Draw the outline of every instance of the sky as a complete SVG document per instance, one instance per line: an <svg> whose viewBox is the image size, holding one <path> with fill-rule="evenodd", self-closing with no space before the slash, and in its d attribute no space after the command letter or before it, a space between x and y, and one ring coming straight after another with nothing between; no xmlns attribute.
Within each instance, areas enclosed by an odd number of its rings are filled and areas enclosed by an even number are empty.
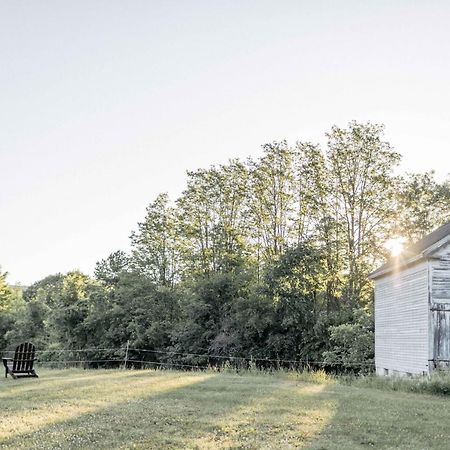
<svg viewBox="0 0 450 450"><path fill-rule="evenodd" d="M450 75L450 2L445 1L277 0L232 1L46 0L0 0L0 265L11 283L29 284L49 274L77 269L91 274L96 262L118 249L129 250L129 234L144 217L146 206L161 192L168 192L173 199L184 189L186 171L226 162L230 158L258 157L263 143L283 139L325 143L324 135L334 124L344 127L352 120L386 124L386 138L403 157L401 171L420 172L433 169L441 179L450 171L449 135Z"/></svg>

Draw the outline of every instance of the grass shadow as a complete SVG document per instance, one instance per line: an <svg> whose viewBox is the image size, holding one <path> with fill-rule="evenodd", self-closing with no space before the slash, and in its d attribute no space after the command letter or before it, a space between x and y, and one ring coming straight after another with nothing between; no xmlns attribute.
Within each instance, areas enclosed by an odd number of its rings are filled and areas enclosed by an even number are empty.
<svg viewBox="0 0 450 450"><path fill-rule="evenodd" d="M126 400L118 390L113 395L109 392L104 404L97 398L81 398L82 402L92 401L95 405L90 409L73 410L67 417L53 418L53 422L39 424L30 432L14 431L0 441L2 448L26 449L58 448L95 448L100 449L133 448L198 448L196 441L209 433L213 433L221 418L231 414L236 410L261 398L270 396L277 387L277 383L266 377L256 377L248 378L235 375L221 375L210 373L162 372L147 371L147 380L144 373L136 371L135 382L130 384L130 379L124 379L120 390L125 392ZM58 413L51 401L46 405L46 409ZM76 396L81 392L74 389L71 395ZM88 388L85 392L92 394L92 390ZM150 386L154 390L149 394ZM148 375L158 374L158 377Z"/></svg>
<svg viewBox="0 0 450 450"><path fill-rule="evenodd" d="M3 413L0 419L0 447L11 437L32 434L48 426L56 425L110 406L117 403L128 402L149 395L155 395L179 388L189 384L199 382L211 375L201 374L182 374L175 372L147 371L104 371L92 373L70 371L67 375L68 379L61 379L50 377L49 381L41 378L40 382L23 384L15 383L5 393L2 399Z"/></svg>
<svg viewBox="0 0 450 450"><path fill-rule="evenodd" d="M398 449L402 450L442 449L449 448L450 436L450 430L448 426L450 422L450 399L442 397L391 391L334 384L325 386L322 394L336 406L335 411L328 424L323 427L306 447L310 450L341 449L353 450L360 449Z"/></svg>
<svg viewBox="0 0 450 450"><path fill-rule="evenodd" d="M328 396L323 394L324 385L305 383L295 383L291 381L286 380L276 383L276 389L260 398L255 398L250 402L232 411L215 422L213 431L199 439L193 439L189 441L193 448L212 449L218 448L273 449L280 449L301 448L308 444L319 431L326 425L333 415L336 405L329 402Z"/></svg>
<svg viewBox="0 0 450 450"><path fill-rule="evenodd" d="M10 388L1 390L3 403L12 402L2 419L10 417L12 422L3 426L4 436L0 446L7 449L82 448L111 449L131 448L146 449L287 448L306 448L311 450L338 449L446 449L450 440L450 398L325 383L318 384L306 383L275 375L246 374L242 375L207 372L145 371L68 371L39 381L40 387L36 384L10 384Z"/></svg>

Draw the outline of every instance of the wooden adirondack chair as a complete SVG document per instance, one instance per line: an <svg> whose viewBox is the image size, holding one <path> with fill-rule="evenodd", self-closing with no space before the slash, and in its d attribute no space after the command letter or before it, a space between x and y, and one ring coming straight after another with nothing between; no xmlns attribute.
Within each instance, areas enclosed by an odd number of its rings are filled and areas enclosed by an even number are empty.
<svg viewBox="0 0 450 450"><path fill-rule="evenodd" d="M19 345L16 349L13 358L2 358L5 369L5 378L7 378L8 373L15 379L21 377L38 377L38 376L33 368L33 365L35 360L35 346L32 344L27 342Z"/></svg>

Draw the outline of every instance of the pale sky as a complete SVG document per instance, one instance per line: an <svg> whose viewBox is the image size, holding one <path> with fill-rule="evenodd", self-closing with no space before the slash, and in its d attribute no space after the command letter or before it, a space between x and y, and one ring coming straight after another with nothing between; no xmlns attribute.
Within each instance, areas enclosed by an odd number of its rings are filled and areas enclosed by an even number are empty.
<svg viewBox="0 0 450 450"><path fill-rule="evenodd" d="M9 282L28 284L49 274L79 269L91 274L96 262L117 249L129 250L129 234L145 215L145 208L159 192L167 191L174 198L185 187L185 171L225 162L230 158L260 155L260 144L281 139L324 142L324 134L334 124L345 126L352 119L386 124L386 137L404 157L402 171L435 170L441 178L450 171L449 137L450 77L450 2L436 0L342 1L248 1L54 0L0 0L0 266L9 273Z"/></svg>

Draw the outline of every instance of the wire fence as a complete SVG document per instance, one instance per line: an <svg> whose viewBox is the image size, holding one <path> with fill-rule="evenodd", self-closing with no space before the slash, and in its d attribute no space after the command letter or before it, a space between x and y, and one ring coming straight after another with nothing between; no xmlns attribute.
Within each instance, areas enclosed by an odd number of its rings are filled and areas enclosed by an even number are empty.
<svg viewBox="0 0 450 450"><path fill-rule="evenodd" d="M114 348L103 348L105 347L78 349L49 349L36 351L37 364L44 366L57 367L105 368L132 368L136 369L153 368L191 370L205 370L211 368L218 370L229 368L239 370L255 369L268 370L277 370L281 369L297 371L323 369L331 372L354 371L371 371L375 368L373 361L319 361L302 358L296 359L289 359L255 356L241 356L217 354L131 348L128 342L126 346ZM14 355L14 350L6 350L5 355L10 356Z"/></svg>

